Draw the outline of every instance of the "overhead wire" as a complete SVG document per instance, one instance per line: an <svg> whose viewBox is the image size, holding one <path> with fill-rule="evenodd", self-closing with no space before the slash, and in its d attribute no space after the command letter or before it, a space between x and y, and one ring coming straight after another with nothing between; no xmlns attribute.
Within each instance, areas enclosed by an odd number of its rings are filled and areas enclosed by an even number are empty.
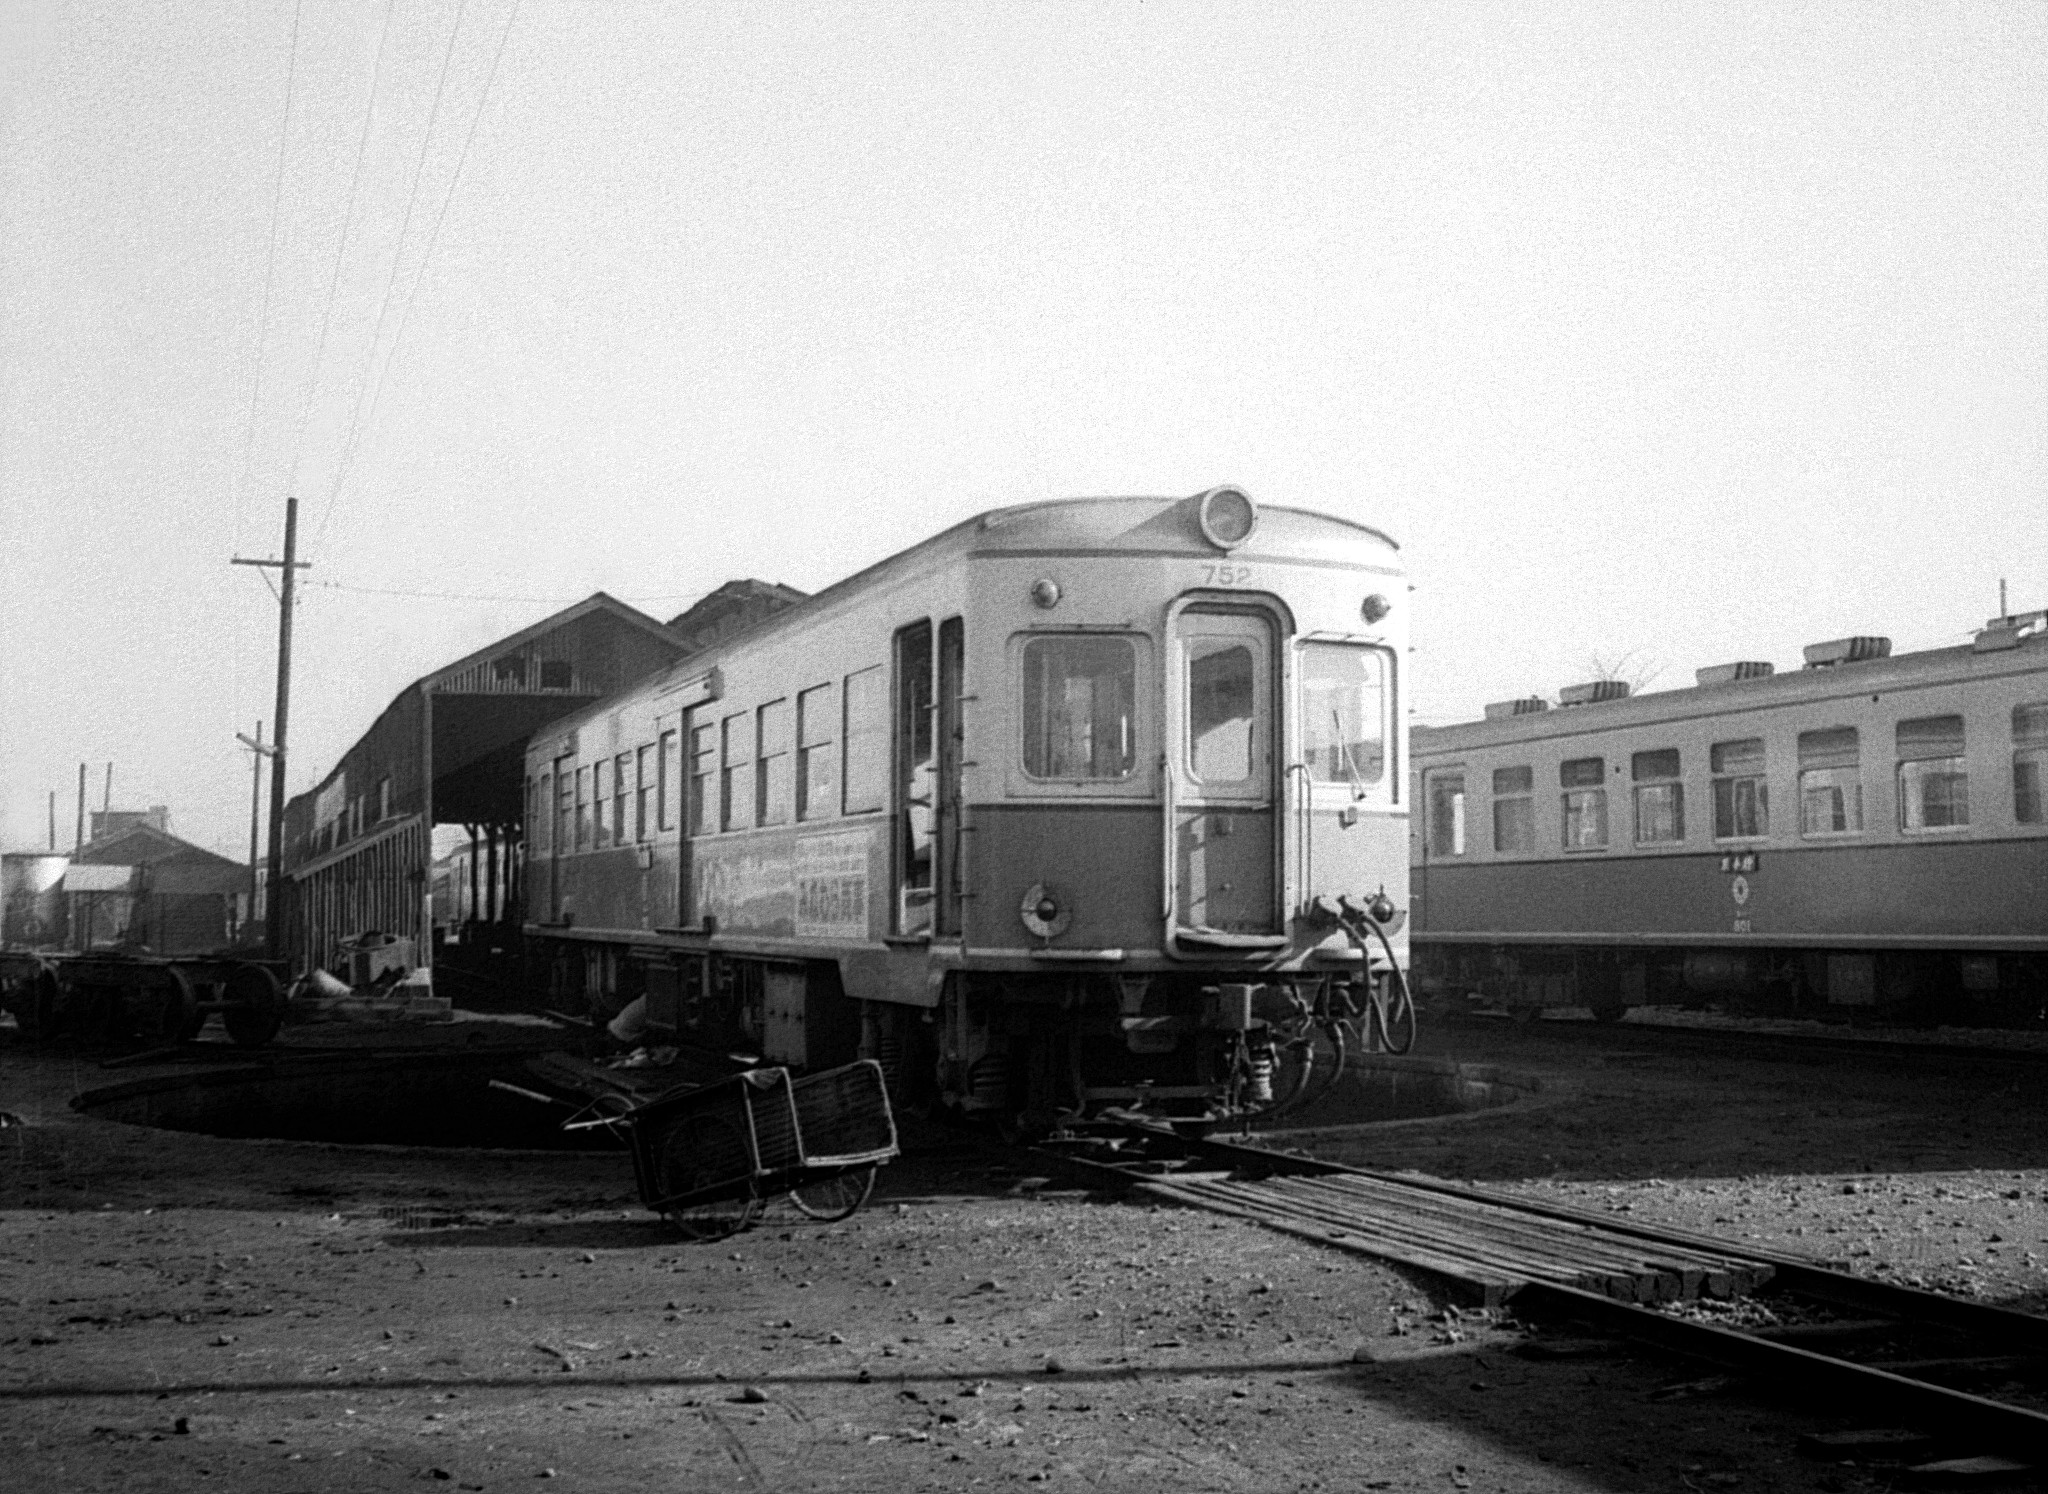
<svg viewBox="0 0 2048 1494"><path fill-rule="evenodd" d="M291 37L286 87L275 175L264 284L253 364L251 400L246 424L244 465L235 496L235 541L238 545L247 487L252 475L256 422L262 390L264 363L267 349L270 312L274 286L283 187L304 0L297 0Z"/></svg>
<svg viewBox="0 0 2048 1494"><path fill-rule="evenodd" d="M365 369L325 509L315 535L316 547L324 537L360 446L363 431L374 417L381 391L402 340L412 308L429 267L451 202L459 185L520 8L520 0L513 0L454 166L414 276L404 298L389 349L380 366L376 359L401 262L403 245L417 195L419 177L416 171L399 237L400 253L395 253L376 327L369 345ZM428 125L428 136L439 113L448 67L468 0L462 0L450 38ZM426 158L423 139L421 166Z"/></svg>
<svg viewBox="0 0 2048 1494"><path fill-rule="evenodd" d="M467 601L490 603L522 603L568 605L585 600L590 593L572 596L478 594L409 589L368 587L328 581L301 581L300 588L316 588L354 594L404 598ZM615 597L621 601L635 603L697 601L708 595L704 590L686 593L648 594Z"/></svg>
<svg viewBox="0 0 2048 1494"><path fill-rule="evenodd" d="M354 224L383 65L389 41L394 0L387 0L351 181L347 203L310 372L304 390L290 469L294 486L302 457L306 434L316 394L343 267Z"/></svg>

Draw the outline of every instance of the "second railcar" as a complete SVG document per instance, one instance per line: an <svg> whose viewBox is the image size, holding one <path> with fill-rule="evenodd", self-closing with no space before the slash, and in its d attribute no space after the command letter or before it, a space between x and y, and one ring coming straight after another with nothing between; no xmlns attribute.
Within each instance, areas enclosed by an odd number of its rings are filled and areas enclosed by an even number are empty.
<svg viewBox="0 0 2048 1494"><path fill-rule="evenodd" d="M1205 1112L1256 1107L1271 1090L1257 1033L1343 989L1381 996L1406 960L1405 584L1396 546L1378 531L1338 518L1269 506L1226 487L1190 499L1073 499L998 510L953 527L541 734L528 750L530 945L560 980L606 1008L643 994L654 1030L744 1045L774 1062L817 1067L860 1055L881 1059L902 1095L1035 1118L1112 1103Z"/></svg>
<svg viewBox="0 0 2048 1494"><path fill-rule="evenodd" d="M2048 618L2035 613L1992 619L1970 645L1891 656L1888 639L1854 638L1810 646L1796 674L1751 661L1701 670L1696 687L1633 696L1611 682L1569 688L1559 709L1538 698L1489 707L1486 720L1414 733L1415 789L1423 801L1412 849L1417 983L1427 991L1479 995L1521 1010L1582 1005L1611 1020L1637 1005L1728 1003L1749 1009L1846 1017L1876 1008L1922 1021L2041 1022L2048 999Z"/></svg>

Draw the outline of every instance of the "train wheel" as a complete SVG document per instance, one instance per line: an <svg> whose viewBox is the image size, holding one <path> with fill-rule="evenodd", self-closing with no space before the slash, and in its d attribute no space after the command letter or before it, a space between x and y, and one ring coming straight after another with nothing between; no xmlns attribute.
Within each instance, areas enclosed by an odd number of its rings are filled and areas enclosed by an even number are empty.
<svg viewBox="0 0 2048 1494"><path fill-rule="evenodd" d="M164 968L165 982L161 987L143 989L138 993L141 1016L138 1026L145 1041L156 1044L173 1045L183 1041L199 1014L196 1009L197 999L190 978L174 965Z"/></svg>
<svg viewBox="0 0 2048 1494"><path fill-rule="evenodd" d="M656 1145L654 1176L662 1198L686 1195L752 1176L752 1150L738 1128L723 1116L705 1114L683 1117L668 1127ZM760 1199L749 1189L741 1195L667 1206L663 1213L687 1239L713 1241L735 1234L752 1224L760 1209Z"/></svg>
<svg viewBox="0 0 2048 1494"><path fill-rule="evenodd" d="M802 1214L822 1222L835 1222L849 1217L867 1202L875 1186L877 1167L868 1166L792 1189L788 1195L791 1202Z"/></svg>
<svg viewBox="0 0 2048 1494"><path fill-rule="evenodd" d="M11 1005L21 1036L31 1041L42 1041L53 1037L61 1027L61 993L57 977L49 969L44 969L19 984Z"/></svg>
<svg viewBox="0 0 2048 1494"><path fill-rule="evenodd" d="M282 1024L284 1001L277 980L267 968L259 965L240 965L231 972L224 988L224 1000L231 1003L222 1013L223 1024L236 1046L251 1048L263 1046L275 1037Z"/></svg>

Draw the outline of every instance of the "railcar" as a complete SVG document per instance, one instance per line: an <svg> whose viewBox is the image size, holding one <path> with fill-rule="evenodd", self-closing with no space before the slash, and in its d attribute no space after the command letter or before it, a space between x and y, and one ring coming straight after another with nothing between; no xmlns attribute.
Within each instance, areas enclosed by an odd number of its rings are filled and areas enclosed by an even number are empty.
<svg viewBox="0 0 2048 1494"><path fill-rule="evenodd" d="M1875 1009L1919 1021L2040 1022L2048 999L2048 823L2042 794L2048 739L2048 613L1992 618L1970 644L1892 656L1888 639L1864 636L1809 646L1797 673L1752 660L1699 670L1694 687L1632 696L1614 681L1567 688L1557 709L1541 697L1489 706L1484 720L1413 733L1414 789L1423 802L1412 846L1413 934L1419 988L1442 996L1478 996L1526 1014L1547 1006L1583 1006L1609 1021L1640 1004L1710 1004L1845 1018Z"/></svg>
<svg viewBox="0 0 2048 1494"><path fill-rule="evenodd" d="M1039 503L987 512L888 559L533 737L527 753L529 946L565 999L584 996L600 1014L642 997L653 1038L740 1046L775 1063L815 1068L866 1056L882 1062L901 1104L939 1103L1032 1121L1111 1105L1210 1117L1271 1103L1277 1031L1340 994L1384 999L1406 965L1407 801L1402 730L1407 597L1397 546L1381 532L1341 518L1255 503L1239 489L1222 487L1190 498L1100 498Z"/></svg>

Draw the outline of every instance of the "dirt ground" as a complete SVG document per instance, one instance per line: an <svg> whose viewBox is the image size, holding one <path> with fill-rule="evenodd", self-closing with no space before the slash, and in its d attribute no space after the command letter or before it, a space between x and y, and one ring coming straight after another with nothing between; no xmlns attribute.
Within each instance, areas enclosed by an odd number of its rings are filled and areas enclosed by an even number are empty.
<svg viewBox="0 0 2048 1494"><path fill-rule="evenodd" d="M1797 1452L1800 1433L1857 1424L1855 1416L1791 1408L1690 1364L1626 1350L1590 1360L1534 1361L1515 1353L1521 1329L1450 1310L1430 1282L1226 1219L1092 1199L1031 1176L1036 1164L949 1131L913 1128L870 1207L842 1225L815 1224L782 1204L749 1233L717 1244L681 1244L638 1206L624 1156L229 1141L132 1127L75 1113L70 1096L124 1077L71 1050L34 1050L0 1035L0 1367L0 1436L10 1488L42 1490L383 1490L415 1480L465 1489L945 1490L1018 1484L1117 1490L1866 1491L1901 1486L1897 1470L1817 1462ZM1536 1084L1534 1100L1506 1110L1324 1138L1315 1149L1349 1160L1507 1186L1802 1251L1861 1271L2042 1311L2047 1307L2048 1071L1993 1063L1756 1059L1586 1046L1537 1029L1462 1025L1429 1034L1431 1052L1507 1066Z"/></svg>

